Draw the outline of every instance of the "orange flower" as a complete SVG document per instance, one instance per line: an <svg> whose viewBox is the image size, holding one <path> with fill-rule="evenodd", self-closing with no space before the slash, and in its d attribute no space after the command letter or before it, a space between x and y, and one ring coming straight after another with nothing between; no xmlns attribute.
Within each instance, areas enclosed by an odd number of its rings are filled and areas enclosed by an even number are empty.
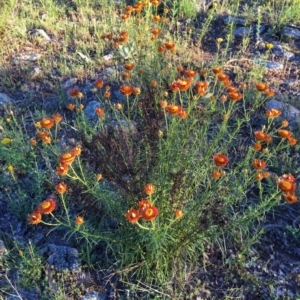
<svg viewBox="0 0 300 300"><path fill-rule="evenodd" d="M121 110L123 107L121 103L117 103L114 105L116 109Z"/></svg>
<svg viewBox="0 0 300 300"><path fill-rule="evenodd" d="M154 206L150 206L148 207L144 210L143 210L141 214L141 218L142 218L147 221L151 221L155 219L157 217L158 213L158 209Z"/></svg>
<svg viewBox="0 0 300 300"><path fill-rule="evenodd" d="M73 153L68 152L67 153L63 153L59 158L59 162L62 164L70 165L74 162L75 158L75 155L71 154Z"/></svg>
<svg viewBox="0 0 300 300"><path fill-rule="evenodd" d="M63 176L67 174L68 172L68 165L66 164L59 164L56 168L56 172L59 176Z"/></svg>
<svg viewBox="0 0 300 300"><path fill-rule="evenodd" d="M164 45L165 46L167 50L175 50L175 44L172 42L165 42Z"/></svg>
<svg viewBox="0 0 300 300"><path fill-rule="evenodd" d="M282 127L288 127L289 123L287 120L283 120L281 124L282 124Z"/></svg>
<svg viewBox="0 0 300 300"><path fill-rule="evenodd" d="M215 164L217 165L215 166L223 167L227 165L229 161L229 159L226 155L220 154L215 154L217 155L214 155L213 159Z"/></svg>
<svg viewBox="0 0 300 300"><path fill-rule="evenodd" d="M138 204L139 208L139 213L142 214L145 210L151 206L151 204L149 200L142 199L144 200L140 200Z"/></svg>
<svg viewBox="0 0 300 300"><path fill-rule="evenodd" d="M267 133L260 131L255 131L254 134L256 139L260 141L267 141L271 138L270 137Z"/></svg>
<svg viewBox="0 0 300 300"><path fill-rule="evenodd" d="M227 96L223 94L222 96L221 94L220 101L224 103L225 102L227 101Z"/></svg>
<svg viewBox="0 0 300 300"><path fill-rule="evenodd" d="M150 0L150 3L154 5L155 6L159 6L161 2L157 0Z"/></svg>
<svg viewBox="0 0 300 300"><path fill-rule="evenodd" d="M182 210L178 209L175 211L175 218L178 219L182 218L184 214Z"/></svg>
<svg viewBox="0 0 300 300"><path fill-rule="evenodd" d="M124 84L119 88L121 89L119 89L121 93L127 96L131 95L133 92L133 87L129 85Z"/></svg>
<svg viewBox="0 0 300 300"><path fill-rule="evenodd" d="M221 177L221 172L218 170L214 170L213 173L213 178L217 180Z"/></svg>
<svg viewBox="0 0 300 300"><path fill-rule="evenodd" d="M265 92L268 97L273 97L275 94L275 90L267 89Z"/></svg>
<svg viewBox="0 0 300 300"><path fill-rule="evenodd" d="M228 95L231 100L234 101L240 101L238 100L242 99L243 95L241 93L235 92L230 92Z"/></svg>
<svg viewBox="0 0 300 300"><path fill-rule="evenodd" d="M236 87L231 86L227 88L227 92L230 93L237 92L238 90L238 88Z"/></svg>
<svg viewBox="0 0 300 300"><path fill-rule="evenodd" d="M109 98L111 96L111 92L108 90L106 90L103 95L104 95L105 98Z"/></svg>
<svg viewBox="0 0 300 300"><path fill-rule="evenodd" d="M159 29L152 29L151 32L153 35L159 35L161 32L161 30Z"/></svg>
<svg viewBox="0 0 300 300"><path fill-rule="evenodd" d="M63 194L65 193L67 189L67 185L63 182L61 182L57 184L55 188L58 194Z"/></svg>
<svg viewBox="0 0 300 300"><path fill-rule="evenodd" d="M264 177L263 173L259 172L254 175L256 176L254 176L257 181L261 181Z"/></svg>
<svg viewBox="0 0 300 300"><path fill-rule="evenodd" d="M152 15L152 19L157 22L160 22L162 18L160 17L162 16L156 15Z"/></svg>
<svg viewBox="0 0 300 300"><path fill-rule="evenodd" d="M52 115L52 119L57 123L61 122L63 118L60 114L56 113L57 114Z"/></svg>
<svg viewBox="0 0 300 300"><path fill-rule="evenodd" d="M262 149L262 145L258 142L253 145L254 150L259 151Z"/></svg>
<svg viewBox="0 0 300 300"><path fill-rule="evenodd" d="M164 45L160 45L159 47L158 45L158 52L162 53L166 51L166 47Z"/></svg>
<svg viewBox="0 0 300 300"><path fill-rule="evenodd" d="M202 88L200 87L196 89L198 95L202 96L206 94L207 93L207 89L206 88Z"/></svg>
<svg viewBox="0 0 300 300"><path fill-rule="evenodd" d="M253 167L257 170L263 170L266 166L266 162L262 160L256 159L253 161Z"/></svg>
<svg viewBox="0 0 300 300"><path fill-rule="evenodd" d="M141 89L138 87L133 87L133 92L136 96L137 95L141 94Z"/></svg>
<svg viewBox="0 0 300 300"><path fill-rule="evenodd" d="M189 89L192 83L192 78L186 78L188 79L182 78L175 80L169 86L173 93L179 90L181 91L185 91Z"/></svg>
<svg viewBox="0 0 300 300"><path fill-rule="evenodd" d="M71 151L72 156L73 156L75 157L80 155L82 151L82 147L78 145L74 147Z"/></svg>
<svg viewBox="0 0 300 300"><path fill-rule="evenodd" d="M75 104L73 103L71 103L67 105L67 109L71 110L71 111L75 109Z"/></svg>
<svg viewBox="0 0 300 300"><path fill-rule="evenodd" d="M270 177L270 173L268 172L264 172L262 173L264 178L269 178Z"/></svg>
<svg viewBox="0 0 300 300"><path fill-rule="evenodd" d="M271 109L267 111L266 112L265 114L267 118L271 118L278 117L280 115L281 115L282 112L279 110L275 109Z"/></svg>
<svg viewBox="0 0 300 300"><path fill-rule="evenodd" d="M54 125L54 120L51 118L45 118L41 120L40 123L41 127L47 129L51 129Z"/></svg>
<svg viewBox="0 0 300 300"><path fill-rule="evenodd" d="M288 143L291 145L296 145L297 143L297 139L292 137L288 138Z"/></svg>
<svg viewBox="0 0 300 300"><path fill-rule="evenodd" d="M185 74L187 77L192 77L192 78L196 76L197 75L197 71L191 70L187 70L186 69Z"/></svg>
<svg viewBox="0 0 300 300"><path fill-rule="evenodd" d="M159 106L164 109L165 108L168 106L168 102L166 100L162 100L159 102Z"/></svg>
<svg viewBox="0 0 300 300"><path fill-rule="evenodd" d="M45 143L49 143L51 142L51 138L48 132L40 131L37 132L37 137L43 141Z"/></svg>
<svg viewBox="0 0 300 300"><path fill-rule="evenodd" d="M244 90L247 88L247 85L244 83L242 83L240 87L243 91Z"/></svg>
<svg viewBox="0 0 300 300"><path fill-rule="evenodd" d="M51 213L55 210L56 206L56 202L53 198L49 197L51 198L45 200L39 204L37 211L42 214L49 214Z"/></svg>
<svg viewBox="0 0 300 300"><path fill-rule="evenodd" d="M166 111L172 115L179 115L182 111L182 107L178 105L169 104L168 106L167 104Z"/></svg>
<svg viewBox="0 0 300 300"><path fill-rule="evenodd" d="M98 116L102 118L106 117L105 116L104 108L102 107L96 107L95 111L97 115Z"/></svg>
<svg viewBox="0 0 300 300"><path fill-rule="evenodd" d="M277 182L279 188L284 192L294 192L296 189L296 185L295 183L283 178L284 177L280 177Z"/></svg>
<svg viewBox="0 0 300 300"><path fill-rule="evenodd" d="M75 220L75 223L80 226L81 225L84 223L84 218L80 216L77 216Z"/></svg>
<svg viewBox="0 0 300 300"><path fill-rule="evenodd" d="M220 81L223 82L229 79L229 76L225 74L221 73L218 73L217 76Z"/></svg>
<svg viewBox="0 0 300 300"><path fill-rule="evenodd" d="M96 179L99 181L102 180L103 176L100 172L99 174L96 175Z"/></svg>
<svg viewBox="0 0 300 300"><path fill-rule="evenodd" d="M147 184L146 184L144 188L144 192L148 195L150 195L154 193L155 191L155 186L153 184L149 183Z"/></svg>
<svg viewBox="0 0 300 300"><path fill-rule="evenodd" d="M104 84L104 81L102 80L97 80L94 82L94 86L98 89L102 88Z"/></svg>
<svg viewBox="0 0 300 300"><path fill-rule="evenodd" d="M295 177L291 174L290 173L288 174L284 174L280 177L283 178L285 180L286 180L293 183L295 181Z"/></svg>
<svg viewBox="0 0 300 300"><path fill-rule="evenodd" d="M34 147L35 145L36 147L37 141L33 138L31 138L29 142L30 146Z"/></svg>
<svg viewBox="0 0 300 300"><path fill-rule="evenodd" d="M268 85L264 83L259 83L257 84L256 85L256 89L261 92L263 92L267 90L268 89Z"/></svg>
<svg viewBox="0 0 300 300"><path fill-rule="evenodd" d="M188 117L188 113L184 110L183 110L179 113L179 117L182 119L186 119Z"/></svg>
<svg viewBox="0 0 300 300"><path fill-rule="evenodd" d="M297 196L293 193L287 193L285 194L284 195L285 201L290 204L292 204L296 202L297 202Z"/></svg>
<svg viewBox="0 0 300 300"><path fill-rule="evenodd" d="M122 14L121 17L123 20L127 20L130 16L130 13L126 13L128 14Z"/></svg>
<svg viewBox="0 0 300 300"><path fill-rule="evenodd" d="M83 95L78 88L74 88L69 91L69 95L73 98L82 98L83 96Z"/></svg>
<svg viewBox="0 0 300 300"><path fill-rule="evenodd" d="M124 65L124 68L129 71L134 70L132 69L136 66L132 63L128 63Z"/></svg>
<svg viewBox="0 0 300 300"><path fill-rule="evenodd" d="M42 218L42 216L40 212L36 211L32 212L28 217L28 220L29 224L34 225L36 225L40 223Z"/></svg>
<svg viewBox="0 0 300 300"><path fill-rule="evenodd" d="M129 209L131 210L128 210L127 214L125 216L126 220L131 223L135 223L138 222L138 221L140 217L139 211L133 208Z"/></svg>
<svg viewBox="0 0 300 300"><path fill-rule="evenodd" d="M279 129L278 131L278 135L282 138L291 138L291 137L293 133L291 131L283 129Z"/></svg>
<svg viewBox="0 0 300 300"><path fill-rule="evenodd" d="M209 85L209 82L203 81L199 81L195 83L195 87L196 89L201 88L203 88L207 89Z"/></svg>
<svg viewBox="0 0 300 300"><path fill-rule="evenodd" d="M214 74L218 74L222 72L222 68L218 67L214 68L212 68L212 70Z"/></svg>

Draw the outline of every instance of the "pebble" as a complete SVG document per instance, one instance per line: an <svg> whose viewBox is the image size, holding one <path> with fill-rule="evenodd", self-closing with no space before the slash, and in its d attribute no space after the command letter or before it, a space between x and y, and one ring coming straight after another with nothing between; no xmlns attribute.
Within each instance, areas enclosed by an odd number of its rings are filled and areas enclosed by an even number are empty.
<svg viewBox="0 0 300 300"><path fill-rule="evenodd" d="M51 39L47 33L42 29L33 29L35 30L31 31L31 34L34 36L40 36L44 38L46 40L50 41Z"/></svg>
<svg viewBox="0 0 300 300"><path fill-rule="evenodd" d="M229 23L233 23L239 25L245 25L246 23L245 19L238 18L229 16L225 16L223 19L224 23L228 24Z"/></svg>
<svg viewBox="0 0 300 300"><path fill-rule="evenodd" d="M272 50L275 55L279 57L283 57L287 59L288 60L293 59L295 57L294 53L291 52L286 50L280 45L275 45L273 49Z"/></svg>
<svg viewBox="0 0 300 300"><path fill-rule="evenodd" d="M106 295L105 294L94 291L93 292L89 292L84 295L81 299L82 300L104 300L108 299Z"/></svg>
<svg viewBox="0 0 300 300"><path fill-rule="evenodd" d="M78 79L76 78L71 78L67 80L62 84L62 87L65 89L71 88L70 87L75 85L77 83Z"/></svg>
<svg viewBox="0 0 300 300"><path fill-rule="evenodd" d="M237 28L234 32L234 35L236 38L240 38L249 36L250 35L252 30L251 29L250 27L241 27Z"/></svg>
<svg viewBox="0 0 300 300"><path fill-rule="evenodd" d="M18 64L22 62L36 61L40 59L42 56L41 54L35 53L31 53L27 54L21 55L17 57L15 57L12 59L13 63Z"/></svg>
<svg viewBox="0 0 300 300"><path fill-rule="evenodd" d="M300 29L289 27L287 26L282 29L281 33L283 37L292 39L299 40L300 38Z"/></svg>

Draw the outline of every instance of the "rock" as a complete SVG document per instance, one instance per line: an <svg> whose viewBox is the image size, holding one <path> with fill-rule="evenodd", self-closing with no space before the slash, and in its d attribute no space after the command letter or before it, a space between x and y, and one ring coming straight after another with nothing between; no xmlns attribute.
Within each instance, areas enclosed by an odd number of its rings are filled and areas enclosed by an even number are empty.
<svg viewBox="0 0 300 300"><path fill-rule="evenodd" d="M111 126L118 132L120 132L128 134L134 135L138 133L136 126L136 122L132 121L120 120L116 120L111 122Z"/></svg>
<svg viewBox="0 0 300 300"><path fill-rule="evenodd" d="M90 63L92 60L88 57L82 53L78 51L77 54L78 52L78 54L85 62Z"/></svg>
<svg viewBox="0 0 300 300"><path fill-rule="evenodd" d="M274 70L279 70L283 69L283 64L276 62L272 61L268 61L266 65L266 68L270 70L276 69Z"/></svg>
<svg viewBox="0 0 300 300"><path fill-rule="evenodd" d="M111 60L113 58L114 54L113 52L112 52L108 54L104 56L103 55L103 59L106 61Z"/></svg>
<svg viewBox="0 0 300 300"><path fill-rule="evenodd" d="M287 59L288 60L293 59L295 57L294 53L291 52L286 50L280 45L275 45L273 49L272 48L273 53L279 57L283 57Z"/></svg>
<svg viewBox="0 0 300 300"><path fill-rule="evenodd" d="M252 33L252 31L250 27L240 27L236 29L235 28L234 35L236 38L240 38L248 36Z"/></svg>
<svg viewBox="0 0 300 300"><path fill-rule="evenodd" d="M0 93L0 106L6 106L11 105L12 101L12 99L7 95L3 93Z"/></svg>
<svg viewBox="0 0 300 300"><path fill-rule="evenodd" d="M98 101L92 101L88 103L84 110L85 115L88 120L96 120L98 117L95 111L97 107L101 107L102 106L100 102Z"/></svg>
<svg viewBox="0 0 300 300"><path fill-rule="evenodd" d="M31 80L35 80L41 77L42 73L42 71L39 67L35 67L30 71L29 75Z"/></svg>
<svg viewBox="0 0 300 300"><path fill-rule="evenodd" d="M17 57L15 57L12 59L13 63L18 64L22 62L26 62L35 61L39 60L42 56L41 54L35 53L31 53L27 54L21 55Z"/></svg>
<svg viewBox="0 0 300 300"><path fill-rule="evenodd" d="M295 107L287 103L284 103L279 101L275 99L271 99L267 101L265 107L268 110L272 109L277 109L282 111L282 116L283 118L288 120L289 121L295 121L300 115L300 110L299 110Z"/></svg>
<svg viewBox="0 0 300 300"><path fill-rule="evenodd" d="M44 38L46 40L50 41L51 39L47 33L42 29L35 29L30 33L34 36L40 36Z"/></svg>
<svg viewBox="0 0 300 300"><path fill-rule="evenodd" d="M84 295L81 299L82 300L104 300L108 299L106 295L105 294L93 291L94 292L89 292Z"/></svg>
<svg viewBox="0 0 300 300"><path fill-rule="evenodd" d="M298 40L300 39L300 29L295 28L286 26L286 27L283 28L281 32L282 36L286 38Z"/></svg>
<svg viewBox="0 0 300 300"><path fill-rule="evenodd" d="M78 79L76 78L71 78L67 80L62 84L62 87L65 89L71 88L70 87L75 85L77 83Z"/></svg>
<svg viewBox="0 0 300 300"><path fill-rule="evenodd" d="M229 23L233 23L239 25L244 25L246 24L246 20L244 19L228 16L225 16L223 19L224 23L228 24Z"/></svg>
<svg viewBox="0 0 300 300"><path fill-rule="evenodd" d="M125 103L126 99L126 96L122 94L119 90L115 89L112 92L111 102L114 103L119 103L117 102Z"/></svg>
<svg viewBox="0 0 300 300"><path fill-rule="evenodd" d="M79 254L77 250L77 249L69 247L63 246L58 246L54 244L50 244L44 248L40 250L40 254L45 254L49 255L49 257L47 261L49 264L54 266L57 270L61 271L65 270L74 271L80 271Z"/></svg>

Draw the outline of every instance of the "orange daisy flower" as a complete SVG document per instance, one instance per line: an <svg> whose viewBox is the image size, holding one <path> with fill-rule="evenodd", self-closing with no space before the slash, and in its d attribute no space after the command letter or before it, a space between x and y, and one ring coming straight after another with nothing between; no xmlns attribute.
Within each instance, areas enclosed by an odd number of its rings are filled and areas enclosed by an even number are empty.
<svg viewBox="0 0 300 300"><path fill-rule="evenodd" d="M56 168L56 172L59 176L63 176L67 174L68 172L68 165L66 164L59 164Z"/></svg>
<svg viewBox="0 0 300 300"><path fill-rule="evenodd" d="M218 170L213 170L213 174L212 175L214 179L218 180L221 176L221 172Z"/></svg>
<svg viewBox="0 0 300 300"><path fill-rule="evenodd" d="M138 222L138 221L140 217L139 210L137 210L133 208L129 209L131 210L128 210L127 214L125 216L126 220L131 223L135 223Z"/></svg>
<svg viewBox="0 0 300 300"><path fill-rule="evenodd" d="M260 141L267 141L271 138L270 137L267 133L260 131L255 131L254 134L256 139Z"/></svg>
<svg viewBox="0 0 300 300"><path fill-rule="evenodd" d="M43 118L40 122L41 127L47 129L51 129L54 125L55 122L54 121L52 118Z"/></svg>
<svg viewBox="0 0 300 300"><path fill-rule="evenodd" d="M34 225L36 225L40 223L42 219L42 216L40 212L36 211L32 212L28 217L28 220L29 224Z"/></svg>
<svg viewBox="0 0 300 300"><path fill-rule="evenodd" d="M280 189L284 192L294 192L296 189L296 185L295 183L285 179L282 177L280 177L277 182L279 189Z"/></svg>
<svg viewBox="0 0 300 300"><path fill-rule="evenodd" d="M55 188L56 192L59 194L63 194L65 193L67 189L67 185L63 182L61 182L57 184Z"/></svg>
<svg viewBox="0 0 300 300"><path fill-rule="evenodd" d="M75 220L75 223L80 226L81 225L84 223L84 218L80 216L77 216Z"/></svg>
<svg viewBox="0 0 300 300"><path fill-rule="evenodd" d="M296 202L297 202L297 196L293 193L287 193L285 194L284 195L285 201L290 204L292 204Z"/></svg>
<svg viewBox="0 0 300 300"><path fill-rule="evenodd" d="M56 206L56 202L53 198L49 198L40 203L38 207L37 211L42 214L49 214L53 212L55 210Z"/></svg>
<svg viewBox="0 0 300 300"><path fill-rule="evenodd" d="M264 83L259 83L257 84L256 85L256 89L261 92L263 92L267 90L268 89L268 85Z"/></svg>
<svg viewBox="0 0 300 300"><path fill-rule="evenodd" d="M102 88L104 84L104 81L102 80L97 80L94 82L94 86L98 89Z"/></svg>
<svg viewBox="0 0 300 300"><path fill-rule="evenodd" d="M121 93L127 96L131 95L133 92L133 87L129 85L123 84L124 85L120 86L120 89L119 89Z"/></svg>
<svg viewBox="0 0 300 300"><path fill-rule="evenodd" d="M214 163L219 167L223 167L227 165L229 161L229 158L225 155L221 154L217 154L213 156Z"/></svg>
<svg viewBox="0 0 300 300"><path fill-rule="evenodd" d="M256 159L253 161L253 167L257 170L261 170L265 168L266 166L266 162L262 160Z"/></svg>
<svg viewBox="0 0 300 300"><path fill-rule="evenodd" d="M59 162L62 164L70 165L74 162L75 158L75 155L71 154L73 153L68 152L67 153L63 153L59 158Z"/></svg>
<svg viewBox="0 0 300 300"><path fill-rule="evenodd" d="M291 138L291 137L293 133L291 131L283 129L279 129L278 131L278 135L282 138Z"/></svg>
<svg viewBox="0 0 300 300"><path fill-rule="evenodd" d="M52 115L52 119L57 123L61 122L63 118L60 114L56 113L57 114Z"/></svg>
<svg viewBox="0 0 300 300"><path fill-rule="evenodd" d="M83 95L78 88L74 88L69 91L69 95L73 98L82 98L83 96Z"/></svg>
<svg viewBox="0 0 300 300"><path fill-rule="evenodd" d="M143 210L141 214L141 218L142 218L147 221L151 221L155 219L157 216L159 211L158 211L157 207L153 206L150 206L148 207L144 210Z"/></svg>
<svg viewBox="0 0 300 300"><path fill-rule="evenodd" d="M144 192L148 195L150 195L154 193L155 191L155 186L153 184L149 183L147 184L146 184L144 188Z"/></svg>
<svg viewBox="0 0 300 300"><path fill-rule="evenodd" d="M178 209L175 211L175 218L178 219L182 218L184 214L182 210Z"/></svg>
<svg viewBox="0 0 300 300"><path fill-rule="evenodd" d="M267 118L274 118L280 116L282 112L280 110L274 109L269 109L271 110L267 110L265 114Z"/></svg>
<svg viewBox="0 0 300 300"><path fill-rule="evenodd" d="M218 74L222 72L222 68L218 67L214 67L216 68L212 68L212 70L214 74Z"/></svg>

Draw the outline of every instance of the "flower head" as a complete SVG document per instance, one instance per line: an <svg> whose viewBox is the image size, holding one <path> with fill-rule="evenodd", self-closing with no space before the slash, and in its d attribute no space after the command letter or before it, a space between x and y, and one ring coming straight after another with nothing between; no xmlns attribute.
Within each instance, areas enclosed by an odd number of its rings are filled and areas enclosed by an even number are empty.
<svg viewBox="0 0 300 300"><path fill-rule="evenodd" d="M75 220L75 223L80 226L81 225L84 223L84 218L81 216L77 216Z"/></svg>
<svg viewBox="0 0 300 300"><path fill-rule="evenodd" d="M138 222L138 221L140 217L139 210L137 210L133 208L129 209L125 216L126 220L131 223L135 223Z"/></svg>
<svg viewBox="0 0 300 300"><path fill-rule="evenodd" d="M280 116L282 112L279 110L275 109L271 108L273 109L267 110L265 114L267 118L274 118L279 116L279 114Z"/></svg>
<svg viewBox="0 0 300 300"><path fill-rule="evenodd" d="M74 162L75 158L75 155L73 153L69 152L65 153L63 153L59 158L59 162L62 164L70 165Z"/></svg>
<svg viewBox="0 0 300 300"><path fill-rule="evenodd" d="M69 95L73 98L79 98L79 99L83 97L83 95L78 88L74 88L69 91Z"/></svg>
<svg viewBox="0 0 300 300"><path fill-rule="evenodd" d="M218 170L213 170L213 174L212 175L214 179L218 180L221 176L221 172Z"/></svg>
<svg viewBox="0 0 300 300"><path fill-rule="evenodd" d="M55 190L56 190L58 194L63 194L65 193L67 189L67 185L63 182L61 182L57 184L55 188Z"/></svg>
<svg viewBox="0 0 300 300"><path fill-rule="evenodd" d="M52 115L52 119L57 123L60 123L61 122L63 118L60 114L57 113Z"/></svg>
<svg viewBox="0 0 300 300"><path fill-rule="evenodd" d="M254 132L255 138L259 141L264 141L268 142L269 141L271 137L266 133L262 131L256 131Z"/></svg>
<svg viewBox="0 0 300 300"><path fill-rule="evenodd" d="M290 204L292 204L298 201L297 196L293 193L287 192L289 193L284 194L285 201Z"/></svg>
<svg viewBox="0 0 300 300"><path fill-rule="evenodd" d="M296 189L296 185L295 183L283 178L284 177L280 177L277 182L279 189L280 189L284 192L294 192Z"/></svg>
<svg viewBox="0 0 300 300"><path fill-rule="evenodd" d="M257 170L261 170L265 168L266 166L266 162L262 160L256 159L253 161L253 167Z"/></svg>
<svg viewBox="0 0 300 300"><path fill-rule="evenodd" d="M283 129L279 129L278 131L278 135L282 138L291 138L293 133L291 131Z"/></svg>
<svg viewBox="0 0 300 300"><path fill-rule="evenodd" d="M151 206L151 205L150 201L146 199L146 200L144 199L142 200L140 200L138 204L139 208L139 210L140 214L144 212L145 210Z"/></svg>
<svg viewBox="0 0 300 300"><path fill-rule="evenodd" d="M141 214L141 218L147 221L151 221L155 219L157 217L158 213L158 209L154 206L150 206L148 207L144 210L143 210Z"/></svg>
<svg viewBox="0 0 300 300"><path fill-rule="evenodd" d="M105 116L104 108L102 107L96 107L95 111L97 115L98 116L102 118L106 117Z"/></svg>
<svg viewBox="0 0 300 300"><path fill-rule="evenodd" d="M268 85L264 83L259 83L257 84L256 85L256 89L261 92L263 92L267 90L268 89Z"/></svg>
<svg viewBox="0 0 300 300"><path fill-rule="evenodd" d="M182 218L184 214L182 210L178 209L175 211L175 218L177 219Z"/></svg>
<svg viewBox="0 0 300 300"><path fill-rule="evenodd" d="M61 164L59 164L56 168L56 172L59 176L63 176L67 174L68 172L68 165L63 163Z"/></svg>
<svg viewBox="0 0 300 300"><path fill-rule="evenodd" d="M154 193L155 191L155 186L151 183L147 183L149 184L146 184L144 188L144 192L148 195L150 195Z"/></svg>
<svg viewBox="0 0 300 300"><path fill-rule="evenodd" d="M102 80L96 80L94 83L95 88L99 89L103 87L104 83L104 81Z"/></svg>
<svg viewBox="0 0 300 300"><path fill-rule="evenodd" d="M213 159L215 164L217 165L215 166L223 167L227 165L229 161L229 159L226 155L220 154L215 154L217 155L214 155Z"/></svg>
<svg viewBox="0 0 300 300"><path fill-rule="evenodd" d="M129 85L123 84L120 88L120 92L125 95L128 96L132 94L133 92L133 87Z"/></svg>
<svg viewBox="0 0 300 300"><path fill-rule="evenodd" d="M53 118L45 118L41 120L40 123L41 127L47 129L51 129L54 125L55 122Z"/></svg>
<svg viewBox="0 0 300 300"><path fill-rule="evenodd" d="M34 225L36 225L41 222L42 216L40 212L36 211L32 212L28 217L28 220L29 224Z"/></svg>
<svg viewBox="0 0 300 300"><path fill-rule="evenodd" d="M51 213L55 210L56 206L56 202L53 198L49 197L51 198L45 200L39 204L37 211L42 214L49 214Z"/></svg>

